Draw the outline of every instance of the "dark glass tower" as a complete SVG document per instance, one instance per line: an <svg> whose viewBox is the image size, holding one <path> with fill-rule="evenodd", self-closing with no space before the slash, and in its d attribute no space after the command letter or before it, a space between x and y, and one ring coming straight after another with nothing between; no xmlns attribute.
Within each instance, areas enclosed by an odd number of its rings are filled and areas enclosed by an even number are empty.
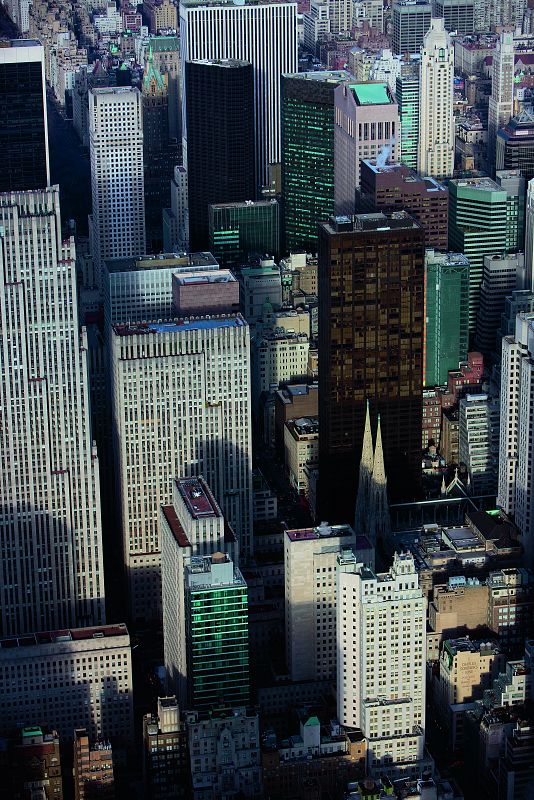
<svg viewBox="0 0 534 800"><path fill-rule="evenodd" d="M319 226L319 393L320 444L319 457L319 516L333 523L353 520L367 401L369 401L374 428L379 413L390 500L407 500L419 496L421 480L422 395L424 310L424 230L405 211L332 218Z"/></svg>
<svg viewBox="0 0 534 800"><path fill-rule="evenodd" d="M190 245L192 251L209 249L209 221L208 208L210 204L255 200L254 99L253 68L248 62L232 60L214 60L210 61L187 61L185 69L186 95L188 187L189 201Z"/></svg>
<svg viewBox="0 0 534 800"><path fill-rule="evenodd" d="M0 48L0 192L44 189L50 183L44 69L44 48L39 41L21 39L10 42Z"/></svg>
<svg viewBox="0 0 534 800"><path fill-rule="evenodd" d="M282 192L284 204L285 234L286 251L317 252L317 224L327 220L334 211L334 93L336 86L349 77L347 73L326 71L282 76Z"/></svg>

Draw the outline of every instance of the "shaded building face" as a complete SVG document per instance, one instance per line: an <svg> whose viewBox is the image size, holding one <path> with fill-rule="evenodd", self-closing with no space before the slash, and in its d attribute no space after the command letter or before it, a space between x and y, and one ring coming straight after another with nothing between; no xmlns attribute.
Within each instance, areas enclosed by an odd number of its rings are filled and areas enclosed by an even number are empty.
<svg viewBox="0 0 534 800"><path fill-rule="evenodd" d="M46 136L42 65L40 61L20 61L12 63L0 63L0 151L2 159L0 170L0 192L45 189L48 183L47 166L47 136Z"/></svg>
<svg viewBox="0 0 534 800"><path fill-rule="evenodd" d="M319 228L319 350L320 484L320 516L330 522L349 521L353 518L367 399L375 418L380 413L390 500L417 498L420 490L422 411L422 386L424 307L424 231L412 218L402 213L357 215L352 222L345 218L337 218Z"/></svg>

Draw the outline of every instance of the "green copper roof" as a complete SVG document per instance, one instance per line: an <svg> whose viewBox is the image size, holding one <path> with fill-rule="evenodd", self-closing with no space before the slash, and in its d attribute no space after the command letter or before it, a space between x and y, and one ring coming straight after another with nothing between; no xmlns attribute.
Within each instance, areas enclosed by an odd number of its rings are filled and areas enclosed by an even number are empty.
<svg viewBox="0 0 534 800"><path fill-rule="evenodd" d="M354 93L357 101L359 105L372 105L391 104L392 102L388 93L386 84L372 83L364 83L360 84L351 84L350 87Z"/></svg>
<svg viewBox="0 0 534 800"><path fill-rule="evenodd" d="M37 726L33 726L29 727L26 727L21 730L22 737L30 737L38 735L42 735L42 729Z"/></svg>
<svg viewBox="0 0 534 800"><path fill-rule="evenodd" d="M150 38L149 44L150 49L154 52L159 52L180 51L180 41L178 36L155 36Z"/></svg>
<svg viewBox="0 0 534 800"><path fill-rule="evenodd" d="M154 64L152 50L149 50L147 61L143 78L143 91L148 93L154 80L156 87L156 92L159 94L166 92L166 83L160 71Z"/></svg>
<svg viewBox="0 0 534 800"><path fill-rule="evenodd" d="M306 722L304 726L306 727L309 726L319 726L320 722L317 716L311 716Z"/></svg>

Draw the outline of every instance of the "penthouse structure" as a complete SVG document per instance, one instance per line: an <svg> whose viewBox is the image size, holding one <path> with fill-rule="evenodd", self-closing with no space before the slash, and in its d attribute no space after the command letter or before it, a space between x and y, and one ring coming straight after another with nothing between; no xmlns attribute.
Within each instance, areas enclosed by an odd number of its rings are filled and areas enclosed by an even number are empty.
<svg viewBox="0 0 534 800"><path fill-rule="evenodd" d="M161 800L173 797L184 800L189 796L189 781L187 777L189 770L189 760L187 750L187 737L184 724L181 719L179 706L175 696L158 697L156 714L146 714L143 719L143 765L144 787L148 796Z"/></svg>
<svg viewBox="0 0 534 800"><path fill-rule="evenodd" d="M448 239L448 205L449 201L448 190L432 177L421 177L413 170L403 164L395 163L383 163L378 159L367 159L362 161L360 189L356 196L357 212L378 210L385 211L405 210L419 222L425 231L425 243L427 247L446 252Z"/></svg>
<svg viewBox="0 0 534 800"><path fill-rule="evenodd" d="M92 628L68 629L0 640L0 735L5 736L21 725L34 725L41 721L57 730L61 738L72 740L74 729L82 725L92 739L105 739L121 750L132 744L133 716L132 674L130 639L126 625L120 624Z"/></svg>
<svg viewBox="0 0 534 800"><path fill-rule="evenodd" d="M238 313L221 313L219 285L207 278L201 287L204 291L203 315L184 316L170 322L113 325L111 339L111 367L113 426L118 494L120 501L124 559L128 580L133 618L157 619L161 612L159 516L160 506L171 502L173 476L204 475L240 541L242 558L248 558L252 551L251 527L252 518L250 405L250 341L248 324ZM184 285L178 282L176 289L181 302L185 302Z"/></svg>

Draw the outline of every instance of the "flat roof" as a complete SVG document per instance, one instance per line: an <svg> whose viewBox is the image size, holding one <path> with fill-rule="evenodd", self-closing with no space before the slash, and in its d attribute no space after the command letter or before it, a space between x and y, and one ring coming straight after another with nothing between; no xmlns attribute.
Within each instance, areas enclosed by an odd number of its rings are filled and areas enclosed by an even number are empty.
<svg viewBox="0 0 534 800"><path fill-rule="evenodd" d="M202 284L227 283L237 283L236 278L230 270L222 269L203 272L200 271L192 273L176 273L172 276L174 282L184 286Z"/></svg>
<svg viewBox="0 0 534 800"><path fill-rule="evenodd" d="M162 506L162 512L168 525L170 530L173 535L175 540L180 547L190 547L191 544L185 533L181 524L177 516L173 505Z"/></svg>
<svg viewBox="0 0 534 800"><path fill-rule="evenodd" d="M352 74L345 70L319 70L317 71L307 71L296 73L287 73L283 74L283 78L288 78L302 80L310 80L318 82L339 84L344 81L351 80Z"/></svg>
<svg viewBox="0 0 534 800"><path fill-rule="evenodd" d="M388 92L387 84L381 83L360 83L358 84L350 84L350 89L352 90L359 105L388 105L393 104L393 100Z"/></svg>
<svg viewBox="0 0 534 800"><path fill-rule="evenodd" d="M65 629L32 634L15 637L8 637L0 640L0 650L31 646L36 646L94 639L108 638L118 636L128 636L127 624L121 623L120 624L74 629Z"/></svg>
<svg viewBox="0 0 534 800"><path fill-rule="evenodd" d="M194 477L190 478L178 478L175 482L177 487L190 515L194 519L201 519L211 517L222 517L221 511L205 481L200 477Z"/></svg>
<svg viewBox="0 0 534 800"><path fill-rule="evenodd" d="M141 257L131 257L110 259L105 262L108 273L125 272L144 270L159 269L171 267L182 268L200 267L217 269L219 265L217 261L210 252L197 252L195 253L162 253L155 255L145 255Z"/></svg>
<svg viewBox="0 0 534 800"><path fill-rule="evenodd" d="M240 327L244 327L248 324L240 314L233 315L221 315L221 317L201 317L196 319L190 318L179 319L176 321L172 321L157 323L142 323L120 324L113 325L114 335L123 336L174 333L190 330L205 330L221 328Z"/></svg>
<svg viewBox="0 0 534 800"><path fill-rule="evenodd" d="M313 528L305 528L288 530L284 531L291 542L304 541L320 540L328 538L354 536L354 532L350 525L328 525L325 523L321 525Z"/></svg>

